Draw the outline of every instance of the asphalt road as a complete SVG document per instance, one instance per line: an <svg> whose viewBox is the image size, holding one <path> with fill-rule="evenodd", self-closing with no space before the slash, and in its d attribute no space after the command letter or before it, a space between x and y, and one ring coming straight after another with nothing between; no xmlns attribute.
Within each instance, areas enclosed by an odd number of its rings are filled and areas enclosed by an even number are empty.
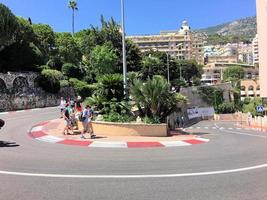
<svg viewBox="0 0 267 200"><path fill-rule="evenodd" d="M233 123L216 122L217 127L224 127L224 130L212 129L199 129L198 132L208 133L202 136L209 139L210 142L200 145L193 145L189 147L141 149L121 149L87 148L45 143L30 138L27 134L31 127L39 122L58 117L58 110L53 108L36 111L0 115L0 118L5 119L7 124L0 132L0 141L10 142L9 145L0 145L0 200L29 200L33 199L48 200L108 199L112 200L123 199L128 200L145 199L202 200L262 200L267 199L267 165L255 169L251 167L267 164L267 135L256 131L228 129L234 127ZM197 125L204 127L215 127L215 122L202 122ZM3 174L4 171L24 173L29 174ZM60 174L61 177L49 177Z"/></svg>

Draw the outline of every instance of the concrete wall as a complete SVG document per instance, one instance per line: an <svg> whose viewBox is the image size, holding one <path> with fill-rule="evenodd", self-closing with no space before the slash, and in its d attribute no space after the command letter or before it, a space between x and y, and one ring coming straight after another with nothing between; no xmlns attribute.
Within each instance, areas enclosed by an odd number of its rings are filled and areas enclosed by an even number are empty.
<svg viewBox="0 0 267 200"><path fill-rule="evenodd" d="M48 93L43 90L36 85L36 79L38 76L38 74L29 72L27 73L21 73L14 72L5 74L0 73L0 112L27 109L55 106L59 105L60 98L61 96L66 98L75 96L74 89L67 87L61 89L58 94L54 94Z"/></svg>
<svg viewBox="0 0 267 200"><path fill-rule="evenodd" d="M181 92L182 95L187 96L187 97L189 101L188 107L209 107L210 105L203 101L201 97L198 93L198 88L200 87L192 87L188 88L181 88L180 92ZM223 91L223 96L225 101L227 102L232 101L232 96L231 91L232 87L230 83L226 83L222 84L214 85L213 87L222 89ZM203 87L205 86L200 86Z"/></svg>
<svg viewBox="0 0 267 200"><path fill-rule="evenodd" d="M122 123L102 122L92 122L93 127L94 131L100 135L107 136L137 136L158 137L166 137L167 135L167 124L144 124L126 123ZM81 130L82 129L81 122L77 122L79 123L79 130Z"/></svg>

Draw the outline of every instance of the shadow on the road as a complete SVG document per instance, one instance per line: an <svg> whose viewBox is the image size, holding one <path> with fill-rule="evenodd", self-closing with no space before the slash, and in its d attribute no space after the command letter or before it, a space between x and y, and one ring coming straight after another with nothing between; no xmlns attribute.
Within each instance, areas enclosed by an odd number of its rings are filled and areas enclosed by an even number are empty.
<svg viewBox="0 0 267 200"><path fill-rule="evenodd" d="M211 133L203 132L194 132L191 134L196 135L207 135Z"/></svg>
<svg viewBox="0 0 267 200"><path fill-rule="evenodd" d="M3 147L16 147L21 146L19 145L14 142L0 141L0 148Z"/></svg>

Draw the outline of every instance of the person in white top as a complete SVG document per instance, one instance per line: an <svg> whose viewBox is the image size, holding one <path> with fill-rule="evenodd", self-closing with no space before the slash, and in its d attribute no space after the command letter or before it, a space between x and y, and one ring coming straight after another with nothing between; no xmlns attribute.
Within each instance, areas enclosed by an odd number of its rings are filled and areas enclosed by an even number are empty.
<svg viewBox="0 0 267 200"><path fill-rule="evenodd" d="M66 102L62 96L61 98L59 107L60 109L60 118L63 118L63 110L64 112Z"/></svg>

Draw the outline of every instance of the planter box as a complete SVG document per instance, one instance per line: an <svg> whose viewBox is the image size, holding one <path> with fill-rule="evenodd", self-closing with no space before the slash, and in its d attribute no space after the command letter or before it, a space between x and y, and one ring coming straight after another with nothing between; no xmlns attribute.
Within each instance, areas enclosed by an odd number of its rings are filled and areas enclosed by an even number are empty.
<svg viewBox="0 0 267 200"><path fill-rule="evenodd" d="M106 136L137 136L158 137L166 137L167 135L167 124L147 124L127 123L123 123L103 122L92 122L93 127L94 131L97 135ZM79 122L78 123L79 130L82 130L82 124L83 123Z"/></svg>

